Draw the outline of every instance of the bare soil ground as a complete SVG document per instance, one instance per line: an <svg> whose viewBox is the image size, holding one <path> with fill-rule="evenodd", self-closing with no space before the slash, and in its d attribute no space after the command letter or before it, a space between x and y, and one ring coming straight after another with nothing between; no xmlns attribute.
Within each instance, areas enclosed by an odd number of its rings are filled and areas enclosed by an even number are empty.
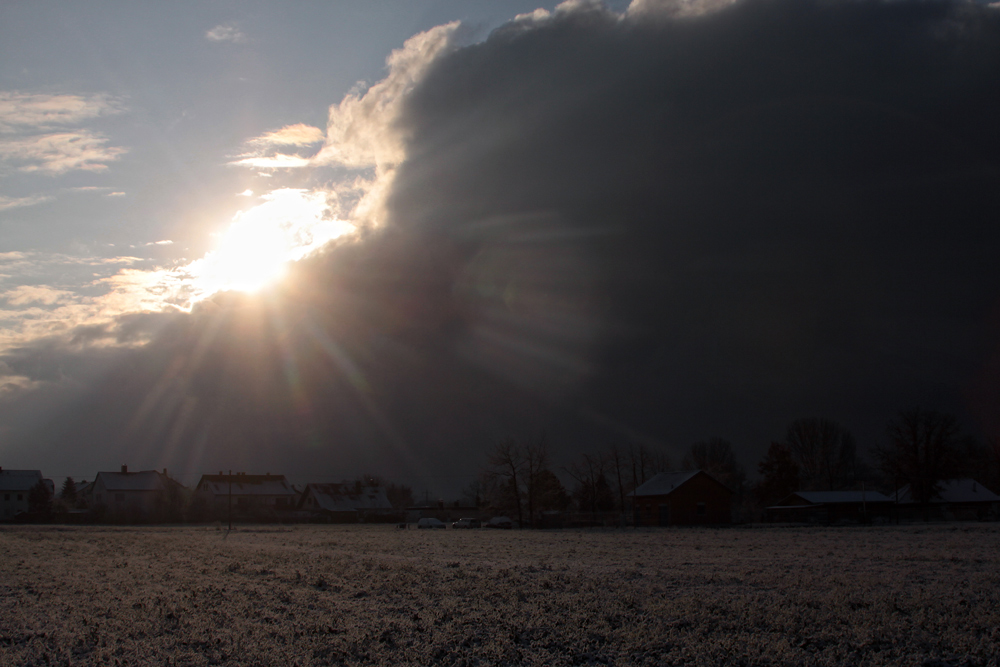
<svg viewBox="0 0 1000 667"><path fill-rule="evenodd" d="M0 527L0 664L5 665L430 665L934 665L998 665L1000 646L1000 526L993 524L847 528L765 528L557 531L402 531L388 526L242 527L230 534L213 528Z"/></svg>

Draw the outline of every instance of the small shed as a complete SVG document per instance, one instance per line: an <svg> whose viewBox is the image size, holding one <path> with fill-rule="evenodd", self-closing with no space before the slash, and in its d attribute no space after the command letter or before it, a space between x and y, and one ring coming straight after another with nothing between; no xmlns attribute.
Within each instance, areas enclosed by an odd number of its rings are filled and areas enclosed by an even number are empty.
<svg viewBox="0 0 1000 667"><path fill-rule="evenodd" d="M913 519L932 518L938 520L980 520L1000 518L1000 496L971 478L942 480L938 491L926 506L916 502L912 496L910 484L900 488L898 492L898 500L900 515L902 519Z"/></svg>
<svg viewBox="0 0 1000 667"><path fill-rule="evenodd" d="M703 470L659 473L640 486L629 495L633 502L633 514L636 526L694 525L703 524L723 524L732 523L732 490Z"/></svg>
<svg viewBox="0 0 1000 667"><path fill-rule="evenodd" d="M791 494L775 505L765 509L765 517L768 522L833 524L838 523L864 523L890 520L894 504L891 499L876 491L802 491Z"/></svg>

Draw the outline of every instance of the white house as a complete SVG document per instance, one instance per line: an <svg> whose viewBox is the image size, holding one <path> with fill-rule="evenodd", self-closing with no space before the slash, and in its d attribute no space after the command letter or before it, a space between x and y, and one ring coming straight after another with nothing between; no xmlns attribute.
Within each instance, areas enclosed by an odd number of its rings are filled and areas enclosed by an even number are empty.
<svg viewBox="0 0 1000 667"><path fill-rule="evenodd" d="M168 477L166 469L162 472L151 470L130 473L124 464L119 472L99 472L94 481L86 492L95 508L102 507L112 514L119 515L133 515L137 518L142 517L151 517L164 511L170 499L171 492L178 493L182 485Z"/></svg>
<svg viewBox="0 0 1000 667"><path fill-rule="evenodd" d="M262 475L239 473L229 475L221 473L214 475L203 475L195 489L196 497L204 500L210 510L218 516L225 516L231 503L234 515L257 514L280 510L289 510L294 508L298 493L283 475L273 475L269 473Z"/></svg>
<svg viewBox="0 0 1000 667"><path fill-rule="evenodd" d="M48 489L50 496L54 494L54 485L52 480L44 479L40 470L5 470L0 466L0 521L8 521L13 519L19 514L29 512L29 494L32 488L40 481L44 483Z"/></svg>

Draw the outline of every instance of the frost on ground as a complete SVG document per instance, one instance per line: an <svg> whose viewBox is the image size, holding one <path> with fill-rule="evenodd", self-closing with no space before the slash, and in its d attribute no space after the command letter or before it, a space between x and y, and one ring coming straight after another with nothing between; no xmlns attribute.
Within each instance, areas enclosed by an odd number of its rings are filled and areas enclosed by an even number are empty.
<svg viewBox="0 0 1000 667"><path fill-rule="evenodd" d="M571 665L997 665L1000 648L1000 525L969 525L823 529L762 528L587 531L403 531L381 526L241 528L228 535L214 528L0 527L0 665L172 664L181 665Z"/></svg>

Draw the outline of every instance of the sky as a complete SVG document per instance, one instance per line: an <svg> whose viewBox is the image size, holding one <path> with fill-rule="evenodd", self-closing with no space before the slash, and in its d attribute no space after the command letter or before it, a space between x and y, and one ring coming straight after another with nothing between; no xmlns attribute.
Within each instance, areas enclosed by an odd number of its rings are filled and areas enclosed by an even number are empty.
<svg viewBox="0 0 1000 667"><path fill-rule="evenodd" d="M299 482L341 479L372 471L448 497L472 479L499 437L547 438L558 461L614 442L662 447L678 462L691 442L717 436L731 440L750 469L793 419L820 415L843 423L866 449L878 444L892 415L913 405L955 413L978 438L998 437L1000 270L995 262L1000 215L1000 9L971 2L637 0L622 2L141 3L4 3L0 20L0 465L89 480L99 470L165 468L189 483L213 471L283 472Z"/></svg>

